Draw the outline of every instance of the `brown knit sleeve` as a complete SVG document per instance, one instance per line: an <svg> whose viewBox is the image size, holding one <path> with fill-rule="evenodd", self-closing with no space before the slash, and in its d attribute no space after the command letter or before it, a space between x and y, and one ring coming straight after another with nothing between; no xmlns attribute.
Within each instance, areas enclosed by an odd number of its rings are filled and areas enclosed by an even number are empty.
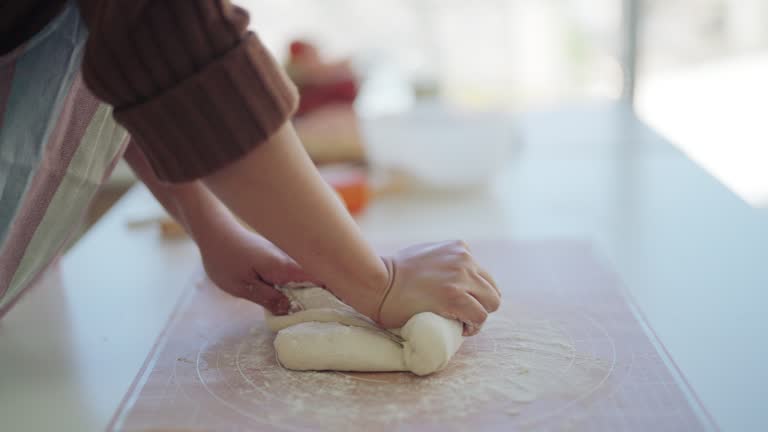
<svg viewBox="0 0 768 432"><path fill-rule="evenodd" d="M91 2L83 0L81 4L90 32L83 61L84 80L97 97L114 106L115 119L126 128L143 151L161 180L172 182L188 181L205 176L240 158L275 132L295 111L298 98L295 87L254 33L247 31L248 13L226 0L106 0Z"/></svg>

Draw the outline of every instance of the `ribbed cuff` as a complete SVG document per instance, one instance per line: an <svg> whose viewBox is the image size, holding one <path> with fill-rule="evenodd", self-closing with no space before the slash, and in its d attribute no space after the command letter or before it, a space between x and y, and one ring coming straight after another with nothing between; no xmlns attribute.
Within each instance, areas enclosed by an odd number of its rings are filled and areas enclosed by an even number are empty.
<svg viewBox="0 0 768 432"><path fill-rule="evenodd" d="M239 159L274 133L292 116L298 106L298 95L294 85L274 59L253 33L249 33L239 45L209 64L199 72L145 103L116 109L114 118L126 128L143 151L160 180L170 182L190 181L206 176Z"/></svg>

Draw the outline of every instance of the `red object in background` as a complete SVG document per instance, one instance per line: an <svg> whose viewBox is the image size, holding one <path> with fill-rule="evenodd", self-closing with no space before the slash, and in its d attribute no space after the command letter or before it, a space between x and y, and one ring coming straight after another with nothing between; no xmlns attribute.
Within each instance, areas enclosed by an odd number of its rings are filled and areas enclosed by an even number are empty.
<svg viewBox="0 0 768 432"><path fill-rule="evenodd" d="M370 197L370 190L366 173L364 169L352 166L330 166L328 167L321 167L320 172L325 181L337 192L346 206L349 212L353 215L359 214L368 204Z"/></svg>
<svg viewBox="0 0 768 432"><path fill-rule="evenodd" d="M336 103L349 104L353 104L358 92L358 86L354 79L348 79L321 85L299 85L300 100L296 115L300 116L306 113L328 104Z"/></svg>
<svg viewBox="0 0 768 432"><path fill-rule="evenodd" d="M320 57L316 47L311 42L296 40L289 44L290 57L288 65L289 73L293 70L292 77L298 88L300 99L296 116L300 116L326 105L333 104L352 104L358 95L358 83L351 70L344 62L338 63L326 63ZM318 76L311 77L312 74L329 74L324 80L317 82ZM314 78L314 82L306 79L307 78Z"/></svg>
<svg viewBox="0 0 768 432"><path fill-rule="evenodd" d="M309 44L303 41L293 41L290 45L290 53L292 57L300 56L309 50L311 47Z"/></svg>

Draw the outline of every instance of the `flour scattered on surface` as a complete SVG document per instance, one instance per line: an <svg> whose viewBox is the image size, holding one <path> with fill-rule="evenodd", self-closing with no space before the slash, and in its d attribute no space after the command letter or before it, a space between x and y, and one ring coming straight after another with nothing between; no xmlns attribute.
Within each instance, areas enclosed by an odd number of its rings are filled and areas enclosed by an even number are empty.
<svg viewBox="0 0 768 432"><path fill-rule="evenodd" d="M286 409L272 409L270 417L279 424L296 424L297 419L308 426L319 422L328 428L343 430L350 424L359 424L360 419L375 425L395 425L418 419L439 418L444 422L489 411L503 412L522 423L530 419L527 407L536 400L545 398L566 403L584 396L599 386L606 375L608 367L605 361L578 353L574 344L559 325L551 321L526 319L514 320L495 317L489 320L480 336L469 338L447 367L440 372L426 377L417 377L408 373L295 372L284 369L276 362L272 344L273 334L266 329L252 329L237 346L215 348L205 356L209 363L215 361L219 366L238 370L241 379L227 382L254 406L268 400L271 405L280 404ZM282 422L279 413L291 417Z"/></svg>

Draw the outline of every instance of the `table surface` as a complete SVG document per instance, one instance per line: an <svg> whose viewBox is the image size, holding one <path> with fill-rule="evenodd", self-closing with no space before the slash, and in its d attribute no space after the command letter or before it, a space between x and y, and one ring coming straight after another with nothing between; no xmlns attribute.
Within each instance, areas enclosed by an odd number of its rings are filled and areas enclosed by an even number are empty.
<svg viewBox="0 0 768 432"><path fill-rule="evenodd" d="M723 430L761 430L768 424L768 373L763 365L768 352L765 336L768 324L763 312L768 284L768 218L765 212L750 207L670 144L641 123L624 106L611 105L582 106L515 117L520 142L491 186L481 191L395 195L378 198L358 222L372 241L421 241L455 238L474 240L498 238L533 239L570 238L590 241L601 256L614 267L672 357ZM132 230L125 226L127 220L160 211L146 190L138 186L119 202L0 322L0 417L9 430L100 430L106 426L146 358L184 288L199 268L196 249L190 241L163 241L154 230Z"/></svg>

